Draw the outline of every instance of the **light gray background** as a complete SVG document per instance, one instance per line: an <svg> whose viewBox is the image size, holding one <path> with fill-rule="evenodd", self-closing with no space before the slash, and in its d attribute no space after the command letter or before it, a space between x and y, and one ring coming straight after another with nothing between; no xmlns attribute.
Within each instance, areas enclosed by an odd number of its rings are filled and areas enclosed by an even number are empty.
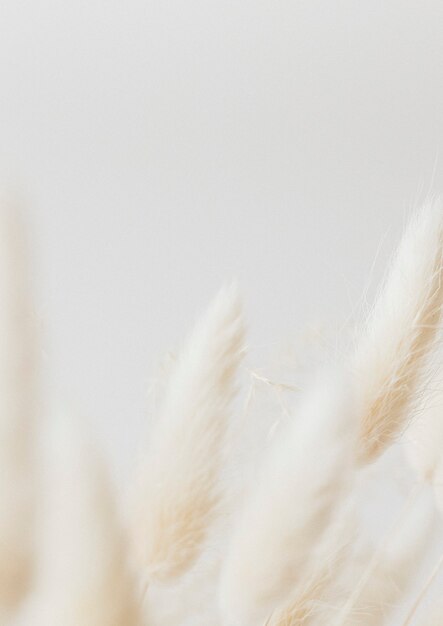
<svg viewBox="0 0 443 626"><path fill-rule="evenodd" d="M118 476L124 476L143 428L147 383L162 353L176 343L223 281L237 275L244 293L252 346L269 345L310 325L341 326L360 300L378 250L374 284L410 210L430 191L443 189L443 166L440 156L443 133L443 3L439 0L330 1L263 0L75 0L2 0L0 4L0 164L3 178L25 190L34 249L38 313L41 318L50 387L91 418L113 459Z"/></svg>

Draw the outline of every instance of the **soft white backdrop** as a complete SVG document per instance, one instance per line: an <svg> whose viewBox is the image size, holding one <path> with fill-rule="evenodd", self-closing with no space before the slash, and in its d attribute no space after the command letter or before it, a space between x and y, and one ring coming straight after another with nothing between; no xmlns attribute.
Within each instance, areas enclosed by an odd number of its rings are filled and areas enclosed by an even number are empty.
<svg viewBox="0 0 443 626"><path fill-rule="evenodd" d="M143 429L147 382L164 350L173 347L223 281L236 275L243 287L252 345L268 345L312 324L339 327L358 303L379 250L371 284L375 284L409 210L430 190L443 190L443 164L440 155L443 137L443 3L439 1L386 0L373 2L324 0L75 0L2 0L0 4L0 166L3 178L25 191L33 240L38 314L42 320L47 369L52 389L90 417L113 458L118 477L123 477Z"/></svg>

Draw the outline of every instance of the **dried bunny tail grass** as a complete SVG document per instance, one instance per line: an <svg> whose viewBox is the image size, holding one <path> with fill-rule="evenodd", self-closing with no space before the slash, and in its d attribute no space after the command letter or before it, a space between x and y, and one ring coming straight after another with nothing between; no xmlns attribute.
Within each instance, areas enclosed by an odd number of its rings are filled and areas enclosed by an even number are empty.
<svg viewBox="0 0 443 626"><path fill-rule="evenodd" d="M435 378L436 389L427 388L423 394L419 409L409 425L402 439L403 447L408 462L422 480L428 482L433 482L438 465L443 456L443 389L440 381L442 372L440 367ZM440 358L441 354L437 351L436 357Z"/></svg>
<svg viewBox="0 0 443 626"><path fill-rule="evenodd" d="M297 626L310 624L319 612L323 616L322 608L329 601L331 591L334 587L337 577L346 565L351 555L353 545L356 535L356 522L354 509L350 501L345 501L344 506L338 510L336 518L328 528L319 546L315 548L314 565L311 573L306 575L301 583L290 596L283 606L275 610L265 626Z"/></svg>
<svg viewBox="0 0 443 626"><path fill-rule="evenodd" d="M434 509L429 493L424 492L415 504L415 508L391 537L382 550L367 545L355 555L345 579L338 584L342 586L339 592L340 596L347 598L334 620L329 613L327 621L331 626L380 626L403 598L414 578L421 560L431 539L431 531L434 520ZM374 554L378 555L376 564L369 577L365 577L368 563L373 559ZM365 584L358 584L362 579Z"/></svg>
<svg viewBox="0 0 443 626"><path fill-rule="evenodd" d="M298 410L298 415L289 432L285 432L271 449L256 487L245 506L230 543L221 576L220 603L224 625L254 626L265 623L274 610L283 604L304 580L305 573L309 571L315 547L331 520L335 506L339 503L350 477L355 440L353 428L353 403L341 380L321 381L307 394Z"/></svg>
<svg viewBox="0 0 443 626"><path fill-rule="evenodd" d="M367 463L379 456L405 426L406 410L416 388L427 353L435 337L440 318L443 294L442 277L443 213L441 200L427 202L423 210L412 219L393 260L388 276L367 324L366 330L357 347L354 357L354 366L362 414L359 456L360 463Z"/></svg>
<svg viewBox="0 0 443 626"><path fill-rule="evenodd" d="M171 351L167 351L161 360L155 377L150 380L147 396L148 398L148 408L150 417L155 421L156 415L160 409L169 385L170 380L176 364L177 356Z"/></svg>
<svg viewBox="0 0 443 626"><path fill-rule="evenodd" d="M126 542L119 523L111 490L105 472L93 447L82 437L77 424L62 413L50 422L51 430L46 437L47 453L48 457L45 470L46 492L42 508L40 546L41 550L35 597L31 605L27 623L33 626L140 626L141 622L134 591L135 587L126 560Z"/></svg>
<svg viewBox="0 0 443 626"><path fill-rule="evenodd" d="M432 485L434 493L436 507L442 517L443 517L443 455L441 455L439 461L435 464L435 469L432 476ZM443 420L443 414L442 417Z"/></svg>
<svg viewBox="0 0 443 626"><path fill-rule="evenodd" d="M134 554L146 582L171 580L185 573L199 556L203 542L219 501L218 478L225 446L225 437L229 420L229 406L235 391L235 377L244 347L244 334L240 300L236 284L221 290L186 342L171 371L156 424L140 471L134 496L133 533Z"/></svg>
<svg viewBox="0 0 443 626"><path fill-rule="evenodd" d="M32 565L33 480L35 473L33 454L33 423L37 411L36 368L36 338L32 322L28 268L24 231L18 209L12 201L0 197L0 342L1 346L0 367L0 612L6 612L16 606L25 593L30 580Z"/></svg>
<svg viewBox="0 0 443 626"><path fill-rule="evenodd" d="M443 554L440 554L439 558L427 579L425 583L422 587L419 593L411 607L407 616L402 626L410 626L415 620L415 616L417 611L424 600L429 590L441 572L443 565Z"/></svg>
<svg viewBox="0 0 443 626"><path fill-rule="evenodd" d="M220 626L220 621L215 600L219 575L221 555L219 553L222 543L211 549L207 547L204 553L193 568L183 576L167 585L150 585L144 608L149 623L164 626L194 626L198 623L207 626L213 623Z"/></svg>

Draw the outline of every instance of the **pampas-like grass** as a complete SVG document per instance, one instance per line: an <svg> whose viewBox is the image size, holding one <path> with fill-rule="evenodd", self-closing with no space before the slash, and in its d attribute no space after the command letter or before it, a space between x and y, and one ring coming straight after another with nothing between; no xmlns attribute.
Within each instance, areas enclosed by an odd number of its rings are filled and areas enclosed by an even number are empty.
<svg viewBox="0 0 443 626"><path fill-rule="evenodd" d="M411 220L395 256L385 283L368 321L364 334L357 345L354 366L361 407L361 431L358 455L362 463L370 462L379 456L400 432L405 429L408 416L407 410L417 387L425 359L435 337L440 319L443 294L442 270L443 220L443 210L441 200L429 201L422 211Z"/></svg>
<svg viewBox="0 0 443 626"><path fill-rule="evenodd" d="M355 445L353 422L353 402L342 380L321 381L308 393L298 409L297 418L286 433L276 443L265 462L257 487L252 493L242 512L227 553L221 580L220 600L224 626L253 626L264 623L297 585L301 584L311 562L314 548L331 520L335 505L339 503L349 479L352 455Z"/></svg>
<svg viewBox="0 0 443 626"><path fill-rule="evenodd" d="M35 385L35 352L21 231L14 213L0 220L0 514L0 626L399 626L393 616L398 607L408 616L401 626L419 626L418 615L443 566L443 556L431 559L435 567L415 580L417 565L426 556L434 508L443 513L442 419L439 395L430 389L431 371L441 371L435 336L440 319L443 234L443 210L435 201L411 221L348 370L336 362L331 372L304 391L296 374L284 384L259 375L263 393L246 396L244 413L231 420L231 405L244 346L242 313L236 287L222 289L178 354L163 367L155 387L155 418L137 477L131 485L133 506L126 513L128 528L122 528L106 472L77 422L62 412L45 423L37 405ZM396 478L393 503L407 486L416 494L417 472L421 497L434 488L430 511L422 501L411 499L395 525L375 542L364 522L374 491L366 478L377 479L377 490L389 477ZM408 456L416 472L404 472L401 462L386 467L385 461L396 460L392 454L370 466L404 430ZM297 389L298 404L293 412L278 392ZM442 612L439 608L422 626L440 626ZM34 426L44 435L41 443L30 441ZM33 481L43 463L42 481ZM32 537L39 539L33 552ZM436 516L442 532L442 516ZM432 349L433 363L426 357Z"/></svg>
<svg viewBox="0 0 443 626"><path fill-rule="evenodd" d="M32 485L35 475L34 455L32 438L37 409L35 366L36 357L34 328L31 319L31 308L29 294L27 256L24 234L19 213L11 200L4 198L0 202L0 614L9 612L24 595L30 580L32 565L32 522L34 506Z"/></svg>
<svg viewBox="0 0 443 626"><path fill-rule="evenodd" d="M291 593L283 605L273 612L265 626L298 626L302 624L310 624L323 619L326 605L336 602L335 593L336 580L349 562L353 546L357 537L355 513L351 499L345 499L343 505L338 511L336 517L325 532L323 540L314 549L314 556L311 566L303 577L302 581Z"/></svg>
<svg viewBox="0 0 443 626"><path fill-rule="evenodd" d="M426 546L429 544L434 516L431 498L424 492L416 503L409 517L403 520L390 536L387 543L375 549L370 543L357 550L343 581L339 580L338 586L344 587L337 593L345 599L344 609L340 610L337 617L330 620L331 626L377 626L384 623L407 590L409 585L415 574ZM368 570L368 566L376 554L373 570Z"/></svg>
<svg viewBox="0 0 443 626"><path fill-rule="evenodd" d="M218 480L222 462L231 401L235 390L235 376L243 349L243 327L240 302L237 289L234 285L221 290L186 342L170 373L167 386L147 451L139 473L133 521L134 553L147 581L167 581L181 575L190 568L200 553L209 525L213 519L220 495Z"/></svg>
<svg viewBox="0 0 443 626"><path fill-rule="evenodd" d="M443 518L443 454L436 465L433 475L433 480L432 484L434 492L436 505L439 512Z"/></svg>
<svg viewBox="0 0 443 626"><path fill-rule="evenodd" d="M119 523L112 491L104 469L93 446L87 442L77 423L67 415L57 414L50 423L50 433L46 438L46 456L48 460L45 475L40 534L40 555L37 572L38 576L34 600L25 621L25 626L141 626L140 611L136 597L134 581L129 570L125 537Z"/></svg>
<svg viewBox="0 0 443 626"><path fill-rule="evenodd" d="M436 390L423 394L419 413L413 419L403 439L404 448L407 459L421 481L431 484L433 489L437 508L443 517L443 395L440 387Z"/></svg>
<svg viewBox="0 0 443 626"><path fill-rule="evenodd" d="M438 465L443 456L443 394L441 390L429 394L425 394L419 414L413 419L403 439L406 456L411 465L423 481L432 482Z"/></svg>

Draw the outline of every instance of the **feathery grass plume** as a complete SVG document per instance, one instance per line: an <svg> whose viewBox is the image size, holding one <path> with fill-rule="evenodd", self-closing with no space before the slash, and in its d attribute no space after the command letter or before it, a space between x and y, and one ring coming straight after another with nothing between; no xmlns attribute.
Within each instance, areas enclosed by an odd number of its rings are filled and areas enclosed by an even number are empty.
<svg viewBox="0 0 443 626"><path fill-rule="evenodd" d="M36 591L27 616L29 626L140 626L141 622L134 591L135 587L126 560L126 542L118 520L113 497L104 469L100 462L96 451L82 435L77 424L65 414L58 413L50 423L51 431L46 435L47 459L45 470L46 496L42 510L39 564Z"/></svg>
<svg viewBox="0 0 443 626"><path fill-rule="evenodd" d="M34 508L33 493L33 482L35 474L33 446L33 427L38 405L36 378L36 339L33 325L26 249L24 231L18 209L12 201L2 197L0 201L0 613L7 613L17 605L28 587L32 566L32 521Z"/></svg>
<svg viewBox="0 0 443 626"><path fill-rule="evenodd" d="M144 581L168 581L180 576L190 568L198 556L220 498L218 482L229 418L229 406L235 390L235 377L242 354L244 337L240 300L236 284L221 290L186 342L171 371L156 424L140 472L134 500L133 539L135 557L140 566Z"/></svg>
<svg viewBox="0 0 443 626"><path fill-rule="evenodd" d="M428 374L427 379L416 414L409 425L402 440L404 453L410 465L422 481L430 483L434 490L435 502L438 509L443 516L443 389L441 383L442 367L435 367L441 359L441 352L439 348L432 353L432 357L429 361Z"/></svg>
<svg viewBox="0 0 443 626"><path fill-rule="evenodd" d="M176 361L176 355L169 350L163 357L160 362L156 376L152 379L151 379L148 391L149 405L149 411L153 418L155 418L161 406L162 401L168 388L170 378L174 369Z"/></svg>
<svg viewBox="0 0 443 626"><path fill-rule="evenodd" d="M426 548L431 540L431 531L434 520L434 507L429 493L425 491L396 531L380 549L368 544L358 547L344 578L338 581L336 605L339 597L343 598L342 605L335 618L329 612L327 622L333 626L378 626L386 620L403 598L415 576ZM364 576L375 553L377 557L376 564L368 579ZM357 596L354 590L358 590Z"/></svg>
<svg viewBox="0 0 443 626"><path fill-rule="evenodd" d="M359 454L360 463L367 463L379 456L404 427L409 404L419 380L426 354L433 342L440 319L443 294L442 267L443 233L443 209L440 199L427 203L422 211L412 219L404 235L393 261L385 283L367 323L366 331L358 344L354 358L354 367L362 414Z"/></svg>
<svg viewBox="0 0 443 626"><path fill-rule="evenodd" d="M416 614L430 589L435 582L437 578L441 572L443 567L443 554L440 555L432 570L410 608L405 620L401 626L410 626L415 620Z"/></svg>
<svg viewBox="0 0 443 626"><path fill-rule="evenodd" d="M433 473L432 482L432 486L434 491L435 501L436 507L442 517L443 515L443 454L436 465Z"/></svg>
<svg viewBox="0 0 443 626"><path fill-rule="evenodd" d="M198 623L207 626L211 624L221 625L215 600L222 556L219 552L224 544L220 542L217 550L206 547L204 553L195 564L185 575L172 581L167 585L158 585L154 584L150 586L147 600L144 604L145 614L149 623L164 626L194 626Z"/></svg>
<svg viewBox="0 0 443 626"><path fill-rule="evenodd" d="M324 537L319 546L314 548L313 563L312 571L304 576L302 582L290 595L285 604L273 613L270 619L266 622L266 626L291 626L310 625L318 614L324 616L324 605L331 601L331 589L335 588L336 580L340 573L347 564L352 553L352 547L356 537L356 524L354 508L349 499L337 512L336 517L325 532Z"/></svg>
<svg viewBox="0 0 443 626"><path fill-rule="evenodd" d="M406 456L410 464L424 482L433 482L436 469L443 456L443 391L440 380L443 372L439 371L435 381L436 389L426 389L422 396L420 407L407 429L403 438L403 445ZM440 353L435 356L440 359Z"/></svg>
<svg viewBox="0 0 443 626"><path fill-rule="evenodd" d="M340 380L334 378L316 385L307 393L298 409L297 418L273 445L265 462L256 487L247 501L233 534L227 553L221 576L220 603L224 625L254 626L265 623L275 609L284 603L300 583L312 564L314 549L331 520L335 506L339 503L350 478L355 444L353 400Z"/></svg>

